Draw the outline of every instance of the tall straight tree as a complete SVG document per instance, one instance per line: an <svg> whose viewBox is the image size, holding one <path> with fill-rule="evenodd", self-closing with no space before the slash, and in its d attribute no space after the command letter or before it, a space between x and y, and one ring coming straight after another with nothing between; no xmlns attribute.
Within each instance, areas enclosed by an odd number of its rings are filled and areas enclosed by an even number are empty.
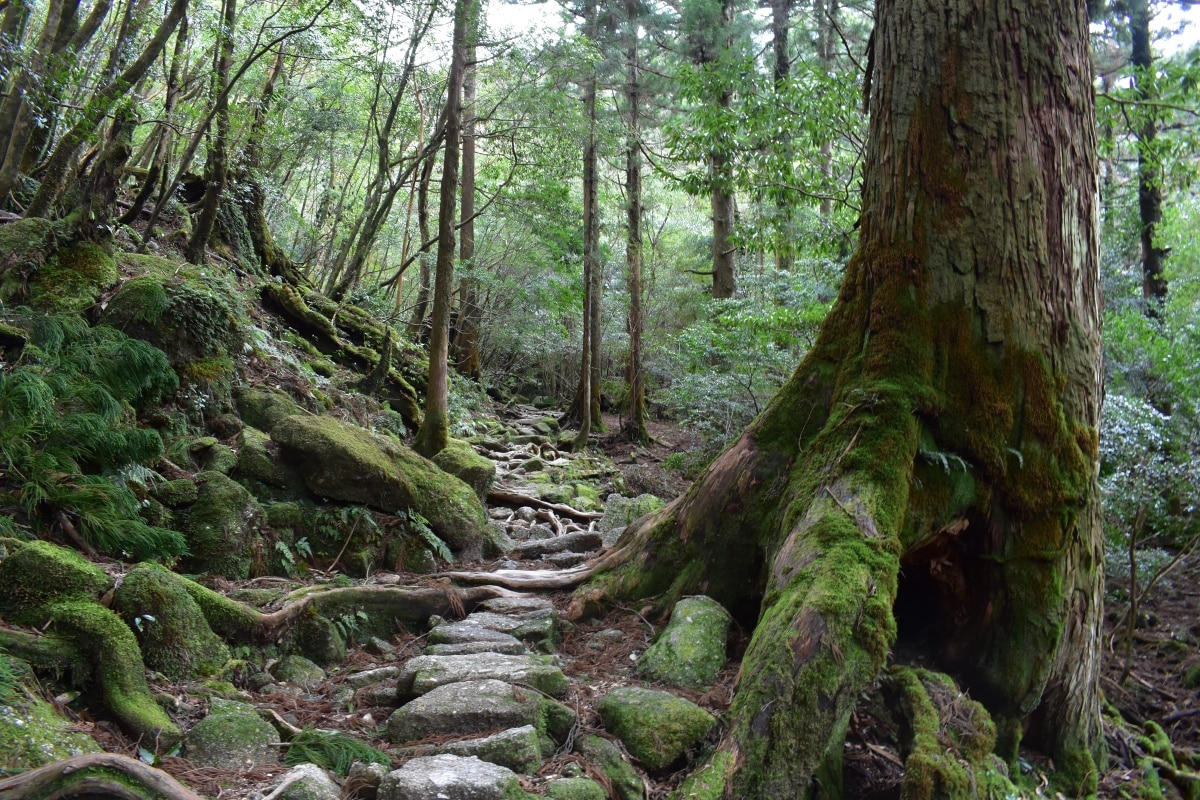
<svg viewBox="0 0 1200 800"><path fill-rule="evenodd" d="M642 17L640 0L625 0L627 78L624 86L627 119L626 148L626 258L627 282L630 299L628 320L629 348L626 372L628 396L621 433L626 438L644 445L651 441L646 422L646 390L643 366L642 338L644 327L642 300L643 287L642 190L640 100L639 31Z"/></svg>
<svg viewBox="0 0 1200 800"><path fill-rule="evenodd" d="M438 214L438 234L429 353L428 385L423 419L413 443L414 451L431 458L446 447L449 438L448 417L448 371L450 310L456 245L455 237L462 117L461 101L466 60L467 30L473 16L477 0L458 0L455 5L451 64L448 78L445 111L445 145Z"/></svg>
<svg viewBox="0 0 1200 800"><path fill-rule="evenodd" d="M582 184L583 200L583 244L584 298L580 376L574 400L565 417L577 421L580 427L574 443L575 450L583 448L592 429L601 428L600 409L600 333L599 326L601 313L600 296L602 281L599 242L597 118L597 91L598 79L595 65L589 63L583 85L583 98L587 128L583 150ZM585 0L584 14L584 32L594 45L599 41L597 1Z"/></svg>
<svg viewBox="0 0 1200 800"><path fill-rule="evenodd" d="M1150 26L1152 16L1148 0L1127 0L1131 41L1131 53L1130 64L1133 69L1133 79L1138 99L1146 104L1138 113L1141 123L1135 131L1138 173L1138 196L1143 287L1143 297L1147 315L1157 316L1167 295L1167 283L1164 272L1168 250L1154 241L1157 227L1162 220L1161 163L1155 152L1155 144L1158 132L1156 114L1153 106L1157 99L1156 80L1154 73Z"/></svg>
<svg viewBox="0 0 1200 800"><path fill-rule="evenodd" d="M590 567L595 581L579 595L578 604L655 597L662 603L700 591L722 602L754 630L741 668L723 742L680 797L707 785L705 797L807 797L815 774L833 775L854 703L883 672L899 631L964 682L998 722L999 738L986 743L1012 764L1021 738L1051 754L1065 784L1073 793L1094 794L1101 735L1097 688L1103 556L1096 477L1101 386L1095 121L1084 0L995 0L984 14L972 0L879 0L876 15L860 238L837 299L809 355L759 418L677 501L627 529L617 547ZM920 784L969 789L938 754L914 747L903 796L920 797Z"/></svg>
<svg viewBox="0 0 1200 800"><path fill-rule="evenodd" d="M735 213L730 149L732 142L719 141L714 143L709 155L712 224L713 238L712 250L713 256L712 297L718 299L733 297L736 286L736 248L732 242ZM731 29L733 22L735 0L721 0L719 22L714 45L702 53L702 66L719 74L721 57L731 44ZM722 77L716 77L718 85L716 100L718 107L728 112L732 105L733 93Z"/></svg>
<svg viewBox="0 0 1200 800"><path fill-rule="evenodd" d="M477 23L470 32L463 92L462 192L461 207L460 260L469 273L460 280L458 322L454 344L456 369L463 375L474 380L481 380L480 332L481 312L477 295L478 280L471 274L475 268L475 182L476 130L477 120L476 97L477 47L479 29Z"/></svg>

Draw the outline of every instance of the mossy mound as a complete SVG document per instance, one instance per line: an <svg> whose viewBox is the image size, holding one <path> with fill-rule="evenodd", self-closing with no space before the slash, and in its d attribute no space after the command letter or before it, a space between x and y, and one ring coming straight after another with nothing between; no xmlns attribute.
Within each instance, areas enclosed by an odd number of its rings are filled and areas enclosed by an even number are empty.
<svg viewBox="0 0 1200 800"><path fill-rule="evenodd" d="M225 644L213 634L196 602L189 594L181 578L160 565L148 562L136 566L126 576L114 595L114 608L136 631L146 665L173 679L188 679L217 673L229 660L229 651Z"/></svg>
<svg viewBox="0 0 1200 800"><path fill-rule="evenodd" d="M582 756L596 766L608 781L617 800L643 800L646 792L645 786L640 776L625 760L619 747L607 739L594 735L584 735L577 741L577 749Z"/></svg>
<svg viewBox="0 0 1200 800"><path fill-rule="evenodd" d="M21 542L14 540L5 540L11 554L0 563L0 612L8 621L20 624L42 624L45 620L42 610L46 603L73 600L96 600L112 586L113 582L104 572L76 552L42 541Z"/></svg>
<svg viewBox="0 0 1200 800"><path fill-rule="evenodd" d="M279 391L246 387L241 387L235 391L234 398L239 414L245 424L269 434L277 422L285 417L302 414L303 410L291 397Z"/></svg>
<svg viewBox="0 0 1200 800"><path fill-rule="evenodd" d="M212 713L196 724L187 734L181 754L198 766L241 770L279 762L277 751L280 740L278 732L269 724L252 713L232 711L225 713Z"/></svg>
<svg viewBox="0 0 1200 800"><path fill-rule="evenodd" d="M620 687L608 693L600 702L597 707L606 728L617 736L633 756L648 769L655 770L666 768L678 760L699 743L717 725L714 717L693 703L665 692L633 687Z"/></svg>
<svg viewBox="0 0 1200 800"><path fill-rule="evenodd" d="M469 443L458 439L450 439L447 447L434 456L433 461L440 469L460 479L473 489L481 502L485 502L496 474L496 467L493 461L477 453Z"/></svg>
<svg viewBox="0 0 1200 800"><path fill-rule="evenodd" d="M238 296L233 286L223 279L208 275L172 276L145 274L127 281L111 298L101 319L133 336L148 341L166 353L173 366L185 372L221 372L217 377L229 377L225 371L229 357L240 352L244 341L240 310L231 305L230 298Z"/></svg>
<svg viewBox="0 0 1200 800"><path fill-rule="evenodd" d="M414 509L428 520L432 529L456 552L478 550L486 521L483 506L473 490L461 481L392 439L328 417L292 416L278 421L270 436L284 448L285 463L295 467L304 478L309 489L319 496L369 506L388 513Z"/></svg>
<svg viewBox="0 0 1200 800"><path fill-rule="evenodd" d="M717 602L705 596L684 597L676 604L667 627L637 663L637 673L645 679L680 687L702 688L713 684L726 660L726 643L731 620L729 613Z"/></svg>
<svg viewBox="0 0 1200 800"><path fill-rule="evenodd" d="M118 282L119 276L113 257L99 246L90 242L77 242L58 249L43 266L31 275L29 285L29 302L31 306L44 310L61 312L80 311L94 304L104 291Z"/></svg>
<svg viewBox="0 0 1200 800"><path fill-rule="evenodd" d="M619 494L610 494L606 500L604 510L604 515L598 526L601 531L607 531L623 529L634 521L661 508L664 504L663 500L651 494L643 494L633 498L626 497Z"/></svg>
<svg viewBox="0 0 1200 800"><path fill-rule="evenodd" d="M249 577L259 536L262 512L257 500L242 486L219 472L207 472L200 475L197 501L185 512L181 512L181 526L186 536L190 553L183 562L185 569L190 572L214 574L233 579L245 579Z"/></svg>
<svg viewBox="0 0 1200 800"><path fill-rule="evenodd" d="M101 748L91 737L70 729L71 723L59 714L51 704L39 699L24 699L10 705L0 704L0 775L25 771L56 761L87 753L100 752Z"/></svg>
<svg viewBox="0 0 1200 800"><path fill-rule="evenodd" d="M278 460L278 447L265 432L249 426L240 431L236 440L237 448L236 470L238 475L278 488L286 488L299 481L298 477L289 472Z"/></svg>
<svg viewBox="0 0 1200 800"><path fill-rule="evenodd" d="M47 256L54 246L54 223L42 218L26 218L0 226L0 253L4 254L4 264L0 271L0 301L7 305L20 305L29 303L29 289L28 282L46 262Z"/></svg>
<svg viewBox="0 0 1200 800"><path fill-rule="evenodd" d="M544 796L553 800L607 800L608 794L600 784L588 778L563 778L547 782Z"/></svg>

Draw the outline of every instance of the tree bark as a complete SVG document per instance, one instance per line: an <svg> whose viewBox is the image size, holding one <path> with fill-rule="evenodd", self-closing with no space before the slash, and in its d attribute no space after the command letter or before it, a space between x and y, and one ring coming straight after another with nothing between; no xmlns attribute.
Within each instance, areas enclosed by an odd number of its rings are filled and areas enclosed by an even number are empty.
<svg viewBox="0 0 1200 800"><path fill-rule="evenodd" d="M628 124L626 151L627 242L626 247L627 282L630 299L628 323L629 348L626 372L626 381L628 394L621 433L623 437L643 445L651 441L646 422L646 391L643 367L642 338L644 323L642 305L643 282L642 275L643 260L640 119L639 55L638 47L639 7L638 0L625 0L628 30L626 97Z"/></svg>
<svg viewBox="0 0 1200 800"><path fill-rule="evenodd" d="M478 26L472 26L463 91L462 184L460 239L460 261L466 270L473 272L475 268L475 184L476 106L476 41L478 37ZM454 345L456 370L464 376L477 381L481 380L480 328L481 318L476 278L469 274L461 278L458 295L458 322Z"/></svg>
<svg viewBox="0 0 1200 800"><path fill-rule="evenodd" d="M207 263L207 244L215 226L222 195L228 179L228 145L230 125L227 88L233 63L234 31L237 16L236 0L222 0L222 20L211 85L215 123L215 130L210 141L205 167L205 190L186 254L188 262L202 265Z"/></svg>
<svg viewBox="0 0 1200 800"><path fill-rule="evenodd" d="M1140 241L1143 281L1143 297L1146 315L1153 317L1159 316L1168 291L1164 270L1168 250L1155 244L1156 229L1162 218L1161 162L1155 151L1155 142L1158 134L1156 115L1151 107L1139 109L1140 125L1135 133L1138 171L1138 197L1140 228ZM1152 102L1157 98L1150 30L1151 14L1147 0L1130 0L1128 7L1131 38L1131 65L1133 69L1135 90L1139 99Z"/></svg>
<svg viewBox="0 0 1200 800"><path fill-rule="evenodd" d="M413 443L413 450L430 459L447 446L449 438L448 427L448 358L450 305L455 257L455 235L462 113L461 100L466 58L466 33L468 24L473 15L474 0L457 0L454 15L453 47L445 110L445 152L440 191L438 222L438 237L429 356L429 374L424 417Z"/></svg>
<svg viewBox="0 0 1200 800"><path fill-rule="evenodd" d="M713 264L712 295L714 299L732 298L736 288L735 277L736 249L731 242L735 210L729 154L726 150L733 143L720 143L710 152L711 209L713 229ZM722 0L721 10L721 43L717 50L718 54L729 47L729 29L732 24L734 11L734 0ZM716 99L717 105L727 113L732 104L733 92L728 88L722 88ZM710 63L710 68L719 69L719 55L714 55Z"/></svg>
<svg viewBox="0 0 1200 800"><path fill-rule="evenodd" d="M1002 1L987 14L965 0L883 0L876 5L875 53L859 247L849 264L841 291L812 351L766 410L681 498L628 530L606 563L618 562L576 597L574 613L607 599L708 593L753 627L722 742L698 777L736 797L804 797L815 773L836 763L854 703L881 673L898 634L925 647L941 667L954 671L1000 723L999 754L1014 762L1023 724L1032 743L1050 752L1066 786L1094 794L1099 753L1098 644L1103 578L1096 478L1100 370L1094 114L1086 14L1080 0Z"/></svg>

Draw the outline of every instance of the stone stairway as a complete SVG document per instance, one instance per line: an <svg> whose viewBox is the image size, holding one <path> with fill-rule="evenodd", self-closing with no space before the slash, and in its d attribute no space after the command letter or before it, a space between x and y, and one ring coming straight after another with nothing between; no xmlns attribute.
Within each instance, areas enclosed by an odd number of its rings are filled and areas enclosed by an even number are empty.
<svg viewBox="0 0 1200 800"><path fill-rule="evenodd" d="M624 676L569 674L573 657L560 653L562 632L573 628L546 597L527 595L488 599L461 620L430 618L422 653L341 677L338 703L394 709L385 723L389 755L402 765L397 769L361 762L354 765L343 788L379 800L519 800L538 796L563 800L637 800L648 796L647 775L665 776L701 753L717 727L717 718L670 687L701 689L712 684L725 661L725 639L730 621L724 610L707 598L690 598L677 605L679 609L656 644L638 658L648 669L643 678L626 669ZM258 795L275 800L321 797L319 776L298 766L271 792ZM583 554L600 546L599 535L571 533L540 541L566 543L550 552ZM624 644L629 633L609 629L592 632L585 647L591 654ZM539 557L547 551L514 551L510 556ZM529 568L545 564L516 561L505 565ZM660 683L655 688L631 684Z"/></svg>

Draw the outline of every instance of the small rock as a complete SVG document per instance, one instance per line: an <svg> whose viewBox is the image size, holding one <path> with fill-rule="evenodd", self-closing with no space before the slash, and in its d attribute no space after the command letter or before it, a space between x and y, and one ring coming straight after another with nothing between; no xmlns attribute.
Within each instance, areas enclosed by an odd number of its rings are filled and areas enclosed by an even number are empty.
<svg viewBox="0 0 1200 800"><path fill-rule="evenodd" d="M586 759L596 765L609 781L617 800L642 800L645 796L645 787L641 778L629 763L627 763L619 747L607 739L593 735L584 735L577 742L576 749Z"/></svg>
<svg viewBox="0 0 1200 800"><path fill-rule="evenodd" d="M277 789L278 794L272 794L277 800L338 800L341 796L341 789L324 770L314 764L300 764L287 772L280 784L281 792Z"/></svg>
<svg viewBox="0 0 1200 800"><path fill-rule="evenodd" d="M700 688L712 686L726 660L726 643L731 620L729 613L716 601L703 595L682 598L674 607L669 623L657 640L649 647L638 663L637 672L644 679L681 687Z"/></svg>
<svg viewBox="0 0 1200 800"><path fill-rule="evenodd" d="M347 777L347 783L354 786L359 787L356 796L362 800L375 800L378 788L383 779L388 774L388 769L380 764L357 761L350 767Z"/></svg>
<svg viewBox="0 0 1200 800"><path fill-rule="evenodd" d="M526 725L479 738L462 740L432 747L434 753L447 753L460 756L474 756L521 773L532 774L542 765L541 741L536 729L531 725Z"/></svg>
<svg viewBox="0 0 1200 800"><path fill-rule="evenodd" d="M453 683L438 687L397 709L388 721L387 736L392 743L402 744L432 736L476 734L499 728L512 728L535 723L543 706L542 698L534 692L520 690L501 680L488 679Z"/></svg>
<svg viewBox="0 0 1200 800"><path fill-rule="evenodd" d="M585 553L564 552L547 555L544 560L559 568L565 568L579 565L587 561L589 556Z"/></svg>
<svg viewBox="0 0 1200 800"><path fill-rule="evenodd" d="M399 666L386 666L352 674L345 679L345 684L355 689L359 689L373 684L377 684L396 677L399 673Z"/></svg>
<svg viewBox="0 0 1200 800"><path fill-rule="evenodd" d="M424 651L424 655L468 655L482 653L497 653L511 655L522 655L528 653L528 648L519 640L508 635L505 641L495 642L482 641L478 642L466 642L450 644L436 644L428 645Z"/></svg>
<svg viewBox="0 0 1200 800"><path fill-rule="evenodd" d="M554 605L548 599L532 596L521 596L517 597L500 597L487 599L480 604L479 608L484 611L488 611L503 614L524 613L534 611L554 611Z"/></svg>
<svg viewBox="0 0 1200 800"><path fill-rule="evenodd" d="M587 648L594 651L602 651L607 649L611 644L622 641L626 638L626 633L618 629L606 629L593 634L590 638L587 644Z"/></svg>
<svg viewBox="0 0 1200 800"><path fill-rule="evenodd" d="M549 554L567 551L577 553L584 553L601 549L603 542L600 533L583 531L576 533L567 534L540 541L529 541L522 544L513 550L513 554L522 559L535 559Z"/></svg>
<svg viewBox="0 0 1200 800"><path fill-rule="evenodd" d="M325 672L316 664L308 659L298 655L291 655L283 658L274 666L272 673L277 680L295 684L300 686L307 690L313 689L325 679Z"/></svg>
<svg viewBox="0 0 1200 800"><path fill-rule="evenodd" d="M189 730L185 738L181 754L197 766L242 770L277 762L277 746L280 741L279 733L269 724L253 713L223 713L208 715Z"/></svg>
<svg viewBox="0 0 1200 800"><path fill-rule="evenodd" d="M377 656L389 656L395 653L395 646L389 642L377 636L370 636L363 646L367 652Z"/></svg>
<svg viewBox="0 0 1200 800"><path fill-rule="evenodd" d="M373 685L363 688L356 693L355 698L357 706L394 706L397 701L397 693L394 686Z"/></svg>
<svg viewBox="0 0 1200 800"><path fill-rule="evenodd" d="M607 800L608 795L600 784L588 778L578 777L574 778L564 778L551 781L546 784L544 797L554 800Z"/></svg>
<svg viewBox="0 0 1200 800"><path fill-rule="evenodd" d="M522 506L517 509L516 516L520 519L527 522L532 522L536 517L536 512L532 507L526 506Z"/></svg>

